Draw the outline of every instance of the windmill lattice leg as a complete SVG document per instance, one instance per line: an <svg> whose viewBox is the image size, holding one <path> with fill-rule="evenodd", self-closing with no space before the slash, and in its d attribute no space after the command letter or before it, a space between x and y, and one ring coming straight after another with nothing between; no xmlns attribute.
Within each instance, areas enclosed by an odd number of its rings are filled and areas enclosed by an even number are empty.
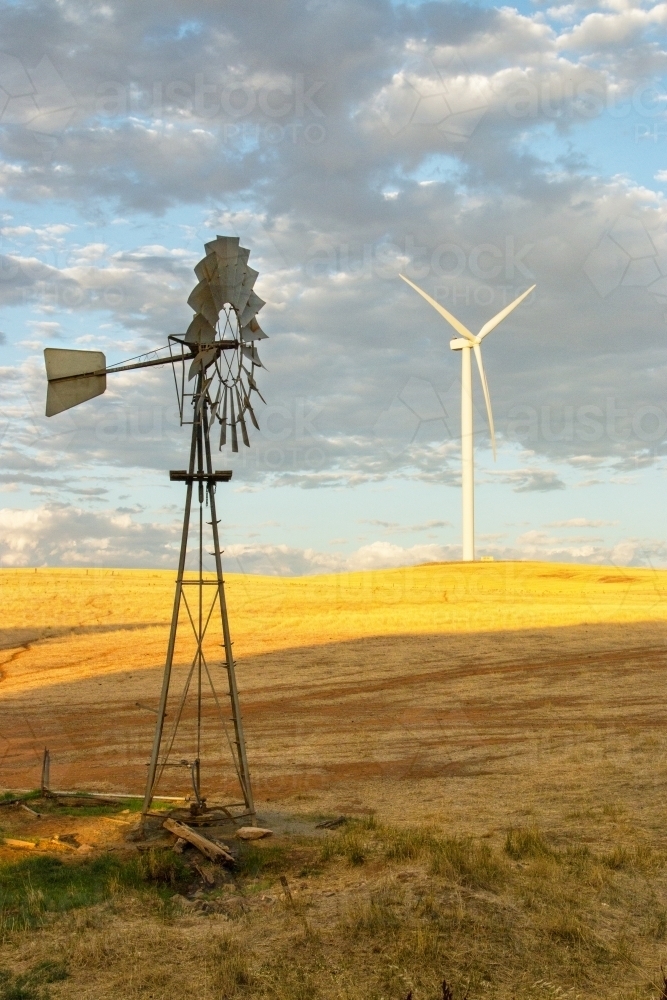
<svg viewBox="0 0 667 1000"><path fill-rule="evenodd" d="M215 606L219 607L225 656L224 660L234 731L234 742L229 737L223 717L222 722L244 801L232 804L244 808L243 814L254 823L255 813L237 685L225 595L215 498L215 482L222 474L228 479L232 473L214 473L212 468L207 403L204 399L195 411L188 472L171 475L187 481L187 489L174 603L159 706L142 811L142 825L151 805L156 787L168 762L192 681L196 687L196 737L195 758L190 764L193 788L198 806L205 802L201 790L201 769L204 678L208 680L218 710L222 717L222 711L203 649L204 640ZM164 729L179 622L184 605L196 642L196 649L168 738L164 741ZM196 481L198 488L199 512L198 537L199 553L197 579L184 579L191 519L193 486ZM204 504L207 499L210 506L216 577L215 581L204 579L203 557L204 551ZM185 594L185 587L193 588L197 596L197 608L192 610ZM209 610L204 610L211 587L216 587ZM203 377L199 375L198 396L202 390Z"/></svg>

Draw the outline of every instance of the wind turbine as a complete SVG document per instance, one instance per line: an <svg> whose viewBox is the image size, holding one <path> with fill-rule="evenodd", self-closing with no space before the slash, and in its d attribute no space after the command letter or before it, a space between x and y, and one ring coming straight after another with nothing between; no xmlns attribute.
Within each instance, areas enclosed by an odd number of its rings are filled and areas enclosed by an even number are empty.
<svg viewBox="0 0 667 1000"><path fill-rule="evenodd" d="M461 336L450 341L450 349L461 351L462 367L461 428L462 444L462 521L463 561L473 561L475 557L474 532L474 505L473 414L471 351L474 352L485 400L490 430L494 461L496 457L495 431L488 387L481 355L481 341L529 295L536 286L531 287L484 324L476 336L434 299L405 276L399 276L424 298Z"/></svg>

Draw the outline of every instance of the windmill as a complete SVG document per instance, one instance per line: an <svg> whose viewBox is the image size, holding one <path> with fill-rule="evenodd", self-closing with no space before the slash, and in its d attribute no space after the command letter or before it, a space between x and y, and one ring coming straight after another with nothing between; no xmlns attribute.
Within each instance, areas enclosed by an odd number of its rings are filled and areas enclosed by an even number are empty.
<svg viewBox="0 0 667 1000"><path fill-rule="evenodd" d="M473 413L471 351L474 352L484 395L490 431L494 460L496 455L495 431L488 387L482 360L481 341L526 298L536 286L531 287L484 324L476 336L435 300L405 276L399 276L423 297L461 336L450 341L450 349L461 351L462 370L461 379L462 387L461 408L462 500L462 537L463 561L473 561L475 557L474 530L474 504Z"/></svg>
<svg viewBox="0 0 667 1000"><path fill-rule="evenodd" d="M196 810L207 808L202 789L202 760L205 743L204 724L214 710L222 723L222 745L228 749L243 800L224 804L224 809L254 822L255 810L249 772L226 603L216 505L216 484L230 481L233 472L213 470L211 438L216 421L221 431L217 443L220 449L230 443L232 452L238 452L239 431L244 444L249 447L248 420L259 428L252 402L253 392L263 401L255 380L256 369L262 367L256 343L266 337L256 318L265 302L253 291L258 272L248 266L249 251L239 245L238 237L219 237L205 245L206 255L194 268L198 282L187 300L195 314L184 335L169 335L164 355L107 366L103 352L50 349L44 350L48 385L45 415L50 417L105 392L108 374L169 364L173 367L181 424L192 426L188 469L170 471L170 480L187 484L174 603L163 678L142 811L142 823L152 803L155 790L167 767L189 768ZM180 624L186 625L187 633L194 641L194 653L187 656L184 682L165 738L165 723ZM211 646L212 623L219 615L224 656L211 658L205 650L205 639ZM205 522L210 525L215 567L215 580L204 575ZM221 673L227 684L231 720L225 719L214 681ZM195 574L185 572L192 520L197 534ZM192 518L193 492L196 486L199 518ZM172 758L189 746L189 757L175 762ZM210 509L210 522L205 515L205 505Z"/></svg>

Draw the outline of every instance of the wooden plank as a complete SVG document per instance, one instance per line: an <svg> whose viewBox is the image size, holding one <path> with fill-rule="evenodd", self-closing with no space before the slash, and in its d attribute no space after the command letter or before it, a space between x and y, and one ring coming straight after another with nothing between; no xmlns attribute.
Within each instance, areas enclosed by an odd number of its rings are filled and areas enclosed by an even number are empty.
<svg viewBox="0 0 667 1000"><path fill-rule="evenodd" d="M166 819L163 823L163 827L180 838L189 842L208 858L213 861L218 861L233 862L234 858L227 850L198 833L195 832L186 825L171 819Z"/></svg>

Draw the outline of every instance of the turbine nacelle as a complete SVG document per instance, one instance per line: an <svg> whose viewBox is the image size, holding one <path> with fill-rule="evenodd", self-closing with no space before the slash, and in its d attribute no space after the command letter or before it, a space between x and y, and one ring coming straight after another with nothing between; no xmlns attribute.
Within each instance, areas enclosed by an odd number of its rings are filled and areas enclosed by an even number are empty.
<svg viewBox="0 0 667 1000"><path fill-rule="evenodd" d="M473 349L473 344L469 341L462 338L455 338L450 341L450 347L452 350Z"/></svg>

